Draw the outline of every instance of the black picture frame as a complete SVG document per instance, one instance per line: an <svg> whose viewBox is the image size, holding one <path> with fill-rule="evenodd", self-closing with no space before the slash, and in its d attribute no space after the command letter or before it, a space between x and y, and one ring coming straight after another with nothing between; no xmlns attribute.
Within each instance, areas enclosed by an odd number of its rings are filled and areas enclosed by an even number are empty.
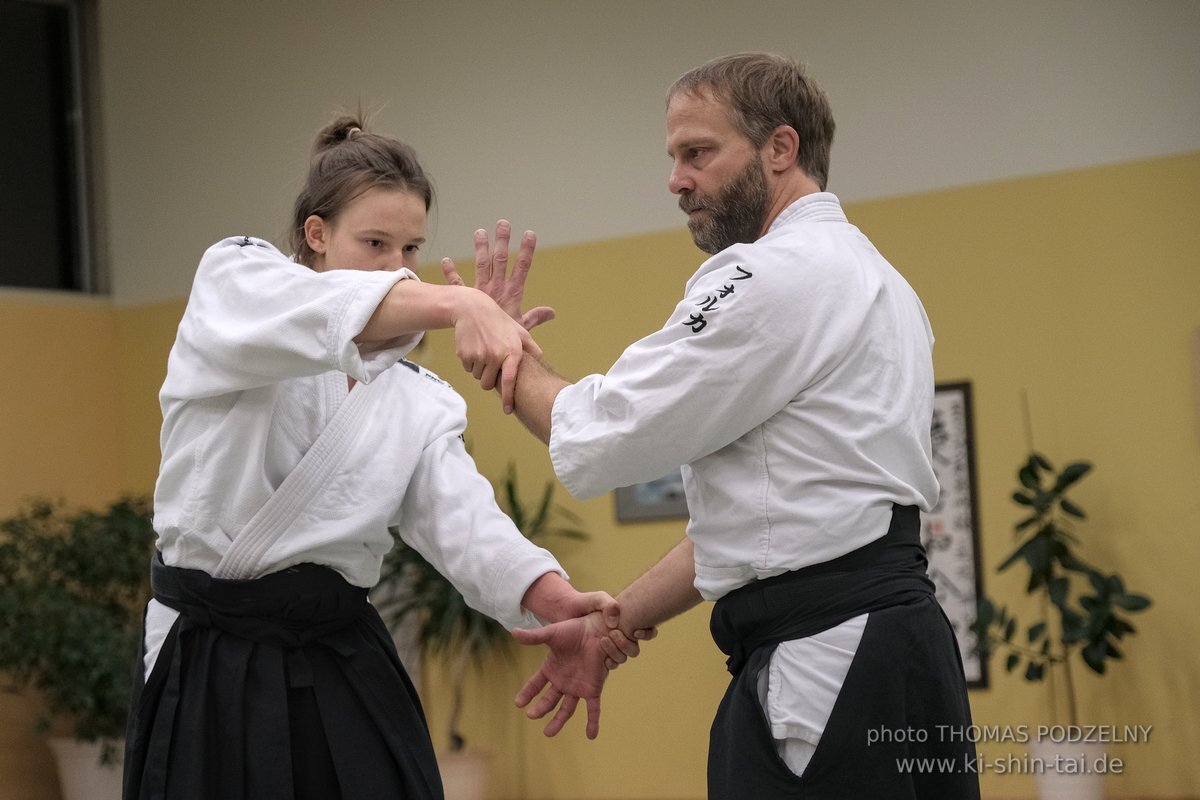
<svg viewBox="0 0 1200 800"><path fill-rule="evenodd" d="M929 575L936 588L936 595L953 627L962 657L968 688L987 688L989 684L988 663L976 650L977 638L971 629L978 613L978 601L982 594L982 579L975 457L972 387L969 381L936 384L931 432L933 465L941 490L938 502L931 511L922 513L921 539L929 560Z"/></svg>

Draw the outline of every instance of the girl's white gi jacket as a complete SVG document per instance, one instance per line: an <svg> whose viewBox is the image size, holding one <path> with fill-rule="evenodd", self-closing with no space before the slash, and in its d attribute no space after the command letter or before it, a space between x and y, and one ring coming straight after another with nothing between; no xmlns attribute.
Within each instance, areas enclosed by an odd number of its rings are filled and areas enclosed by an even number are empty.
<svg viewBox="0 0 1200 800"><path fill-rule="evenodd" d="M455 583L471 606L511 627L538 624L519 604L526 590L539 575L562 569L548 552L530 543L496 505L491 484L479 474L463 443L466 403L446 382L402 358L419 340L419 334L364 352L353 341L390 288L399 280L417 278L410 272L338 270L318 273L292 261L267 242L246 236L219 241L203 255L169 360L160 400L163 416L161 469L155 493L155 527L164 563L230 578L251 578L306 562L330 566L356 586L371 587L378 580L382 558L393 543L387 526L398 525L405 540ZM147 628L169 629L174 612L153 602ZM347 375L357 383L347 392Z"/></svg>

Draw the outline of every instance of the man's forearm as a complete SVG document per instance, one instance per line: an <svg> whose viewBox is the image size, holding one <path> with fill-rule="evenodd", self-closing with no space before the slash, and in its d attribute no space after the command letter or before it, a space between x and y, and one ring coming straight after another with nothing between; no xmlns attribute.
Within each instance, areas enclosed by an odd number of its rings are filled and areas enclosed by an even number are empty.
<svg viewBox="0 0 1200 800"><path fill-rule="evenodd" d="M560 391L570 384L555 373L541 361L527 354L522 360L518 373L514 396L514 410L516 415L529 431L545 443L549 444L551 429L551 414L555 399Z"/></svg>
<svg viewBox="0 0 1200 800"><path fill-rule="evenodd" d="M645 573L631 584L616 597L620 607L620 629L631 640L634 630L657 626L699 604L702 598L694 586L695 576L694 548L691 539L686 537Z"/></svg>

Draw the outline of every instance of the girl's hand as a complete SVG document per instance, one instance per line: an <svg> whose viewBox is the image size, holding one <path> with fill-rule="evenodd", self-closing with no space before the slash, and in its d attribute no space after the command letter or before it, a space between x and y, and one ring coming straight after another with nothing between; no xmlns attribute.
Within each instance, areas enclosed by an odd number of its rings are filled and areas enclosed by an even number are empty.
<svg viewBox="0 0 1200 800"><path fill-rule="evenodd" d="M477 379L485 391L498 387L505 408L512 408L517 372L521 359L527 354L540 357L542 351L525 328L516 322L487 295L475 289L463 287L452 321L455 333L456 353L465 369Z"/></svg>

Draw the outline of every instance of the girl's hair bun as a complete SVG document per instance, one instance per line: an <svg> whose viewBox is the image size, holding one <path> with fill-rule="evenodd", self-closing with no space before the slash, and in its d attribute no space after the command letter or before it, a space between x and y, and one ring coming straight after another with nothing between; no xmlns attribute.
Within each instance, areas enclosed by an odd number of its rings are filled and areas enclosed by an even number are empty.
<svg viewBox="0 0 1200 800"><path fill-rule="evenodd" d="M361 116L345 115L334 120L318 132L314 143L313 152L315 154L331 148L347 141L352 141L366 133L366 123Z"/></svg>

